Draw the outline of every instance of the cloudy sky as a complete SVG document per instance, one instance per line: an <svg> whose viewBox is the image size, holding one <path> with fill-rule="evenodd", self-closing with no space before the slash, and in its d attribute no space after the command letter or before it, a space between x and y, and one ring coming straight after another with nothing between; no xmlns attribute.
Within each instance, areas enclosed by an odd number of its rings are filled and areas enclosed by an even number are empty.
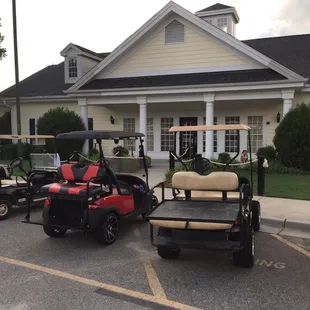
<svg viewBox="0 0 310 310"><path fill-rule="evenodd" d="M63 60L59 52L70 42L80 45L97 52L110 52L135 31L165 5L170 1L166 0L87 0L17 0L18 47L20 80L51 64L57 64ZM240 22L237 27L237 38L242 40L262 37L310 33L310 0L222 0L221 3L236 7L240 18ZM15 83L12 16L12 9L11 0L0 0L0 15L2 26L0 32L6 37L2 45L7 48L8 56L0 62L0 91ZM175 0L175 2L194 13L217 2L213 0Z"/></svg>

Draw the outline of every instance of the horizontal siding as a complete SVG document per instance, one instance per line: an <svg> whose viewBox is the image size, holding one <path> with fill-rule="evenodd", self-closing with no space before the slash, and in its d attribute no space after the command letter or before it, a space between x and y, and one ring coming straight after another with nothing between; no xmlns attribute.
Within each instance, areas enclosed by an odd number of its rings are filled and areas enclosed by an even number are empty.
<svg viewBox="0 0 310 310"><path fill-rule="evenodd" d="M295 107L298 103L299 104L303 103L310 104L310 93L296 93L294 99L293 104Z"/></svg>
<svg viewBox="0 0 310 310"><path fill-rule="evenodd" d="M75 111L79 116L80 114L80 110L77 103L76 104L72 103L63 103L59 102L55 103L46 103L43 102L39 103L21 103L21 133L24 134L29 134L29 120L30 118L34 118L38 119L39 118L46 112L50 109L53 109L59 107L59 106L67 108L72 111ZM16 119L16 105L12 105L12 116L13 134L17 134Z"/></svg>
<svg viewBox="0 0 310 310"><path fill-rule="evenodd" d="M97 64L98 64L98 61L93 60L86 57L80 56L80 67L82 71L81 75L84 75L90 70Z"/></svg>
<svg viewBox="0 0 310 310"><path fill-rule="evenodd" d="M152 38L143 42L135 53L128 58L124 57L119 66L114 71L110 72L114 74L133 72L163 70L172 69L198 68L205 67L243 65L247 62L236 55L226 46L215 39L210 35L202 35L189 27L185 27L185 39L184 43L170 44L165 44L165 29L162 30Z"/></svg>

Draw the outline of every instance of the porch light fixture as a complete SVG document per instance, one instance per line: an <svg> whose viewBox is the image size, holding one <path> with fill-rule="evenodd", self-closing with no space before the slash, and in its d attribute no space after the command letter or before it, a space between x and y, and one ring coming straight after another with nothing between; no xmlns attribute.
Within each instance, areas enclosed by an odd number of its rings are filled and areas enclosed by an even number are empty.
<svg viewBox="0 0 310 310"><path fill-rule="evenodd" d="M278 111L277 116L277 123L281 122L280 121L280 113Z"/></svg>
<svg viewBox="0 0 310 310"><path fill-rule="evenodd" d="M111 124L114 124L115 122L114 118L112 117L114 116L110 116L110 120Z"/></svg>

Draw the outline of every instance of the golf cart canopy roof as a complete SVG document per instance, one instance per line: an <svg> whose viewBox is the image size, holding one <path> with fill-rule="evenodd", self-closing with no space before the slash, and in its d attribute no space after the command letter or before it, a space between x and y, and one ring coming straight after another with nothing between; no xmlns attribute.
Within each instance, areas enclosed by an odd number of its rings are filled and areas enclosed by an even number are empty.
<svg viewBox="0 0 310 310"><path fill-rule="evenodd" d="M144 137L144 134L140 133L131 132L119 131L114 131L92 130L87 130L85 131L75 131L66 133L62 133L57 135L56 139L62 139L62 140L66 139L70 140L71 139L80 139L84 140L93 139L100 140L121 139L119 140L126 139L136 139L140 137Z"/></svg>
<svg viewBox="0 0 310 310"><path fill-rule="evenodd" d="M55 137L51 135L0 135L0 141L1 139L6 140L14 140L31 139L55 139Z"/></svg>
<svg viewBox="0 0 310 310"><path fill-rule="evenodd" d="M235 130L248 130L252 129L247 125L241 124L234 124L226 125L222 124L224 125L215 125L209 126L205 125L191 126L174 126L169 129L169 132L176 132L195 131L216 131Z"/></svg>

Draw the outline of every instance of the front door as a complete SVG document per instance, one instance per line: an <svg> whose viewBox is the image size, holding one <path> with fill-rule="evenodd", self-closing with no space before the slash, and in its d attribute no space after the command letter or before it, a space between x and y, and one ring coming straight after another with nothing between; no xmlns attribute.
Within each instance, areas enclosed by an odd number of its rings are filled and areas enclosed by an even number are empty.
<svg viewBox="0 0 310 310"><path fill-rule="evenodd" d="M197 154L197 131L189 131L187 132L180 132L180 156L184 159L188 159L193 158L194 155ZM180 120L180 126L197 126L198 122L197 121L197 117L181 117Z"/></svg>

